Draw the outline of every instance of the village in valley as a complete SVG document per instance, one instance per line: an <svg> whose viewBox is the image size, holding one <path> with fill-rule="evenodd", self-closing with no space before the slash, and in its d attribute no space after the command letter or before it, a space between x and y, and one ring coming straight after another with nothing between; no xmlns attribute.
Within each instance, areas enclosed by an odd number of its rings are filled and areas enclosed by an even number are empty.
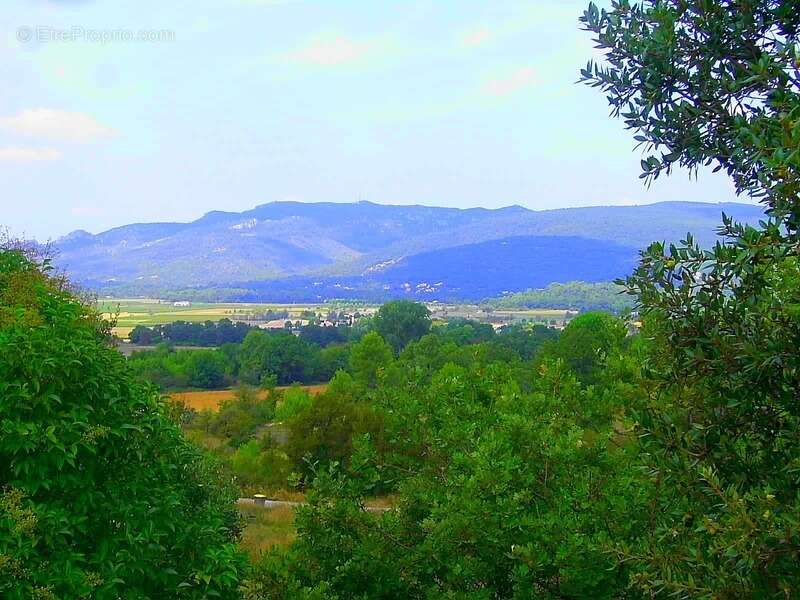
<svg viewBox="0 0 800 600"><path fill-rule="evenodd" d="M98 304L104 315L115 322L114 334L123 341L127 340L132 329L138 325L150 326L182 321L199 323L227 319L234 323L242 323L250 327L272 331L288 331L298 335L303 327L314 325L322 327L353 327L376 314L381 305L352 302L334 302L319 304L204 303L185 300L151 299L122 299L104 298ZM431 302L426 304L434 324L460 320L467 320L491 325L496 331L513 324L543 325L562 330L570 320L580 313L578 309L497 309L485 304L456 304Z"/></svg>

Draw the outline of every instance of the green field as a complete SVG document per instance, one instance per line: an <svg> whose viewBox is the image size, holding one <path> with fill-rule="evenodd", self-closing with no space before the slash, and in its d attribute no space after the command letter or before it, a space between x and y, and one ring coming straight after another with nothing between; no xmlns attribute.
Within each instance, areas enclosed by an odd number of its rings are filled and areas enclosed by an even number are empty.
<svg viewBox="0 0 800 600"><path fill-rule="evenodd" d="M323 305L302 304L232 303L206 303L194 302L189 306L176 306L171 302L152 299L103 299L98 301L99 308L106 318L117 321L113 332L124 339L136 325L150 326L170 323L180 320L192 322L218 321L224 318L235 319L245 319L269 311L287 311L292 319L298 318L306 310L319 311ZM324 305L325 311L334 306Z"/></svg>

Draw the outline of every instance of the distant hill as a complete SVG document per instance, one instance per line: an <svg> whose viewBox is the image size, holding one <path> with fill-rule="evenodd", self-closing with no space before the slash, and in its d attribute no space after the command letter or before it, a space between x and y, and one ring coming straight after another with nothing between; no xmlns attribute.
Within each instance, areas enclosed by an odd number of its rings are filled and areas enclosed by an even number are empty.
<svg viewBox="0 0 800 600"><path fill-rule="evenodd" d="M397 290L405 287L419 296L434 295L450 298L484 298L532 287L543 287L554 281L575 280L590 282L607 281L630 271L635 266L636 249L611 242L571 236L516 236L421 253L400 260L389 268L370 277ZM420 281L415 285L408 282Z"/></svg>
<svg viewBox="0 0 800 600"><path fill-rule="evenodd" d="M763 216L760 207L751 205L670 202L641 206L596 207L533 211L517 206L492 210L380 205L367 202L351 204L277 202L239 213L215 211L189 223L131 224L94 235L79 230L55 242L58 263L77 283L107 293L146 295L215 289L227 290L228 297L266 298L282 294L288 299L317 300L332 297L383 297L408 296L433 299L474 299L574 280L603 281L629 272L639 250L654 240L678 241L690 230L702 244L711 245L723 211L744 222L754 222Z"/></svg>
<svg viewBox="0 0 800 600"><path fill-rule="evenodd" d="M527 290L494 298L487 299L486 304L495 309L561 308L585 311L600 310L618 313L633 309L635 305L634 298L624 293L626 289L611 282L589 283L581 281L574 281L565 283L552 283L543 288Z"/></svg>

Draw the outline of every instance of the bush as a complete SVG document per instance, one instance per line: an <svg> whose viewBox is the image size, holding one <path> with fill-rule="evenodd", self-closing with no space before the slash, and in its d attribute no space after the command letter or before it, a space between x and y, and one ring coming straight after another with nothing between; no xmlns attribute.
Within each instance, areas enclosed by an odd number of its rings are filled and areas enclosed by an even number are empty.
<svg viewBox="0 0 800 600"><path fill-rule="evenodd" d="M298 386L294 386L283 391L281 400L276 408L275 417L278 421L286 421L310 407L312 403L311 397L307 391Z"/></svg>
<svg viewBox="0 0 800 600"><path fill-rule="evenodd" d="M68 291L61 280L50 277L47 263L37 262L18 251L0 250L0 497L0 596L11 600L35 598L126 598L143 597L235 598L243 562L233 543L238 531L234 489L223 484L217 467L184 439L155 388L136 382L123 357L110 346L109 325Z"/></svg>

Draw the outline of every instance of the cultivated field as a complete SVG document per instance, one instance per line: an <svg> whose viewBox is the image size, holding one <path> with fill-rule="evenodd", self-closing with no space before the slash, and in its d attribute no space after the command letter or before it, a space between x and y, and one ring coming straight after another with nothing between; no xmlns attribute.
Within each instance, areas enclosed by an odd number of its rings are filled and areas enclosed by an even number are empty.
<svg viewBox="0 0 800 600"><path fill-rule="evenodd" d="M125 340L132 329L138 325L148 326L171 323L180 320L192 322L218 321L224 318L235 320L249 320L268 311L287 311L290 319L298 319L304 311L326 311L335 307L331 305L246 303L204 303L194 302L189 306L175 306L173 302L151 299L103 299L98 302L101 311L107 319L116 319L114 334Z"/></svg>
<svg viewBox="0 0 800 600"><path fill-rule="evenodd" d="M189 306L174 306L174 303L158 300L128 300L124 299L114 300L99 300L99 308L107 318L116 317L118 327L133 327L137 325L153 325L170 323L179 320L194 322L215 321L225 318L247 319L268 311L287 311L291 318L297 318L306 310L319 311L322 305L302 304L216 303L193 303Z"/></svg>
<svg viewBox="0 0 800 600"><path fill-rule="evenodd" d="M168 395L175 400L182 402L188 407L198 411L210 409L216 411L222 402L228 400L235 398L235 389L227 389L223 390L179 392L173 392ZM316 395L326 390L328 384L317 384L319 385L300 386L311 394ZM266 397L266 391L260 390L258 393L261 398ZM287 389L285 386L277 389Z"/></svg>

